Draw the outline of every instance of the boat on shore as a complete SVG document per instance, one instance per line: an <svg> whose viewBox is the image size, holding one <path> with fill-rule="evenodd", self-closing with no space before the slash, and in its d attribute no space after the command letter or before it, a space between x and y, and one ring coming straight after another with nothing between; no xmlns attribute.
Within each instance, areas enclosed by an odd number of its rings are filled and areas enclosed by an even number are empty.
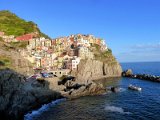
<svg viewBox="0 0 160 120"><path fill-rule="evenodd" d="M143 90L142 89L142 88L137 86L131 85L130 86L129 84L128 89L139 91Z"/></svg>

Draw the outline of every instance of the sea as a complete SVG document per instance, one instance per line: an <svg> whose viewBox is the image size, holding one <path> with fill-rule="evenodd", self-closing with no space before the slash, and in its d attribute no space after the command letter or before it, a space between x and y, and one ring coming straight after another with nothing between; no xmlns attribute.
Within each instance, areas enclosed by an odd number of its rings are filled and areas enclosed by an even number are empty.
<svg viewBox="0 0 160 120"><path fill-rule="evenodd" d="M51 103L44 105L39 109L31 112L25 115L24 118L26 120L160 120L160 83L136 79L126 78L111 78L109 79L97 81L104 84L103 85L107 88L113 86L119 86L120 88L120 92L115 93L109 92L96 96L91 96L81 97L77 99L71 100L62 99L54 101ZM132 69L133 73L148 74L160 76L160 62L138 62L134 63L121 63L123 70L130 69L128 68ZM142 88L142 91L137 91L129 90L128 87L129 84L131 84L139 86Z"/></svg>

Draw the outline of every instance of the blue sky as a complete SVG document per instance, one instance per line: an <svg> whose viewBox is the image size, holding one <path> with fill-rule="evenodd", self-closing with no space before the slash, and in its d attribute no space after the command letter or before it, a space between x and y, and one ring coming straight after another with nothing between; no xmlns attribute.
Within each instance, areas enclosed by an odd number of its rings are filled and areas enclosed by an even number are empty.
<svg viewBox="0 0 160 120"><path fill-rule="evenodd" d="M113 53L117 59L121 62L126 62L149 61L160 61L160 0L0 0L0 10L9 10L17 15L22 18L27 20L34 21L40 27L41 31L53 38L63 36L67 36L71 34L83 33L84 34L92 34L98 37L105 39L108 46L112 49Z"/></svg>

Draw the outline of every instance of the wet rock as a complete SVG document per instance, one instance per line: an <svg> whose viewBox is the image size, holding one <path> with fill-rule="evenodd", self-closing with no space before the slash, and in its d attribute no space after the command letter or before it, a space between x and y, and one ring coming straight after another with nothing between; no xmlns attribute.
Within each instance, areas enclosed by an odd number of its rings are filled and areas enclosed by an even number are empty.
<svg viewBox="0 0 160 120"><path fill-rule="evenodd" d="M118 87L111 87L111 91L114 92L119 92L120 90L120 88Z"/></svg>
<svg viewBox="0 0 160 120"><path fill-rule="evenodd" d="M146 80L156 82L160 82L160 80L159 76L152 75L146 74L132 74L132 71L131 70L127 70L127 71L122 72L122 76L125 77L127 77L131 78L136 79Z"/></svg>
<svg viewBox="0 0 160 120"><path fill-rule="evenodd" d="M131 69L129 69L127 70L123 72L122 71L122 76L128 77L133 75L133 73Z"/></svg>
<svg viewBox="0 0 160 120"><path fill-rule="evenodd" d="M94 95L98 95L103 93L107 91L106 90L103 86L104 85L93 83L92 84L84 85L77 89L71 89L71 92L70 93L66 95L66 97L71 99L76 98L81 96Z"/></svg>

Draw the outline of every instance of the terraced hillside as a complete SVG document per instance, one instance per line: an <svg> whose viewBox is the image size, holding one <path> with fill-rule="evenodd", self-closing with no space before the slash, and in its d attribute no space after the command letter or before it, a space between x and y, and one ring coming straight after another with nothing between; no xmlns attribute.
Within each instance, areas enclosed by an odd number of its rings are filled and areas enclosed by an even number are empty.
<svg viewBox="0 0 160 120"><path fill-rule="evenodd" d="M25 21L25 20L20 18L14 14L9 11L3 10L4 11L0 11L0 31L6 32L4 33L7 35L13 35L18 36L30 33L35 32L39 34L39 36L43 36L44 37L49 38L48 36L41 32L37 25L34 22L30 21Z"/></svg>

